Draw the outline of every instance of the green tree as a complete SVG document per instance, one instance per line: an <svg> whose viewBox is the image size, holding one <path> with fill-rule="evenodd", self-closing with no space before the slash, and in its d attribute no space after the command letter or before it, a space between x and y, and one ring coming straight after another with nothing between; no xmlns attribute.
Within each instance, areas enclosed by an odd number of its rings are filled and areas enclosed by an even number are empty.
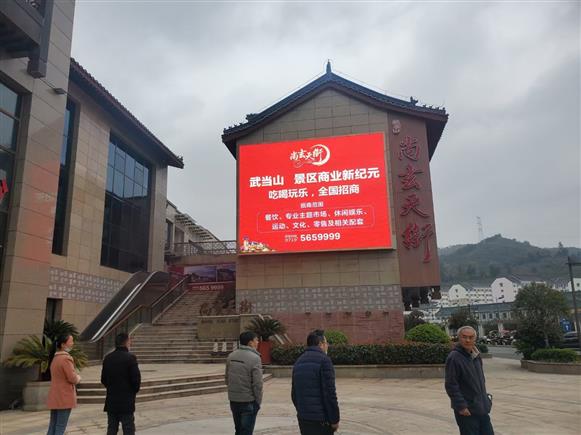
<svg viewBox="0 0 581 435"><path fill-rule="evenodd" d="M474 318L470 311L466 308L461 308L452 313L452 314L448 320L448 325L450 329L456 330L463 326L470 326L477 330L478 322L476 318Z"/></svg>
<svg viewBox="0 0 581 435"><path fill-rule="evenodd" d="M547 348L558 343L562 335L559 324L559 318L567 316L569 311L565 297L562 293L551 288L544 284L532 283L519 291L513 304L513 317L517 319L517 348L526 359L538 348Z"/></svg>
<svg viewBox="0 0 581 435"><path fill-rule="evenodd" d="M404 316L404 325L405 331L409 331L416 326L426 323L424 319L424 313L419 310L412 310L410 313Z"/></svg>

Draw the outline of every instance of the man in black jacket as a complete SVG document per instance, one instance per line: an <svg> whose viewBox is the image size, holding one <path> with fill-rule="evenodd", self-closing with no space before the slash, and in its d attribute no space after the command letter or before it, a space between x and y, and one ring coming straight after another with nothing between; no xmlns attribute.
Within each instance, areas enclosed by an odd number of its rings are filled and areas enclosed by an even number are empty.
<svg viewBox="0 0 581 435"><path fill-rule="evenodd" d="M101 376L101 383L105 386L107 391L105 405L104 409L107 413L108 419L107 435L116 435L118 432L119 423L121 423L124 435L135 435L135 429L134 417L135 407L135 397L140 388L141 380L141 376L136 357L133 354L129 353L130 339L126 333L117 334L115 341L116 349L104 358Z"/></svg>
<svg viewBox="0 0 581 435"><path fill-rule="evenodd" d="M451 406L454 410L455 418L460 430L460 435L494 435L494 433L489 414L491 410L492 403L491 396L487 394L481 356L476 346L476 332L471 326L463 326L458 331L458 344L447 357L446 368L445 389L451 400Z"/></svg>
<svg viewBox="0 0 581 435"><path fill-rule="evenodd" d="M331 359L327 356L328 344L323 330L315 330L308 335L307 342L307 348L294 364L292 376L292 389L291 396L296 409L301 435L326 435L331 434L339 428L340 415L335 386L335 372Z"/></svg>

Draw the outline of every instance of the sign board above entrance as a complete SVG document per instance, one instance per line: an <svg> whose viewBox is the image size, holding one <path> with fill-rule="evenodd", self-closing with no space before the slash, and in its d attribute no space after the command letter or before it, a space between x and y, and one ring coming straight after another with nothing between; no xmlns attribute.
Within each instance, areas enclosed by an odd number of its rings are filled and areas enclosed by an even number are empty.
<svg viewBox="0 0 581 435"><path fill-rule="evenodd" d="M374 133L238 146L238 250L240 254L259 254L322 251L373 249L392 248L385 154L384 133Z"/></svg>

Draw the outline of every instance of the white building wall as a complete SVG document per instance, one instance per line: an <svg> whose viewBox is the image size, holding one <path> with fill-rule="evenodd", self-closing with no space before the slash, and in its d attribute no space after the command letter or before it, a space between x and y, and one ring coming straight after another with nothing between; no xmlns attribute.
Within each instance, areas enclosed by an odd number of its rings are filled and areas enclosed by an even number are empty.
<svg viewBox="0 0 581 435"><path fill-rule="evenodd" d="M513 302L520 287L518 284L506 278L503 277L495 279L491 285L493 302Z"/></svg>

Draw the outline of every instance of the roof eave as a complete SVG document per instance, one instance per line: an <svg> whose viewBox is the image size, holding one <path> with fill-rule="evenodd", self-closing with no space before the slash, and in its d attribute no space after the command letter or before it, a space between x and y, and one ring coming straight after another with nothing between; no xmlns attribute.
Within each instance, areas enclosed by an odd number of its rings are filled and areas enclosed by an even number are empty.
<svg viewBox="0 0 581 435"><path fill-rule="evenodd" d="M72 81L103 107L112 111L131 126L140 135L157 149L163 157L165 163L170 166L182 169L185 167L182 159L176 155L166 146L152 133L126 108L86 70L77 62L71 57L69 79Z"/></svg>
<svg viewBox="0 0 581 435"><path fill-rule="evenodd" d="M407 115L426 120L427 124L427 129L429 154L430 160L434 153L448 119L448 113L440 113L421 110L415 110L380 101L351 89L340 85L331 81L326 81L288 104L277 111L254 122L251 121L232 132L225 131L221 139L235 159L237 158L236 141L252 133L267 124L289 112L306 101L311 99L320 93L328 89L332 89L347 95L365 103L383 110L387 110Z"/></svg>

